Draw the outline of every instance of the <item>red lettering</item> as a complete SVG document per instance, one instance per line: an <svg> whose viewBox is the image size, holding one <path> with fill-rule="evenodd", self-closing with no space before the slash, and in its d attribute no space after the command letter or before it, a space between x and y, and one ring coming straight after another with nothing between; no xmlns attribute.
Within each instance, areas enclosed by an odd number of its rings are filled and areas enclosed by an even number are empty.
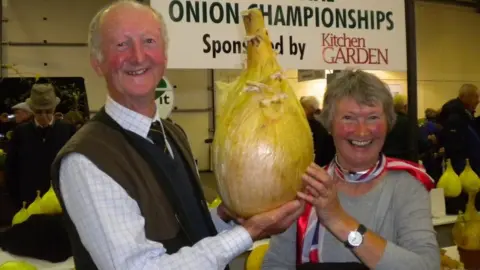
<svg viewBox="0 0 480 270"><path fill-rule="evenodd" d="M365 48L339 47L335 48L330 46L323 48L322 54L324 62L328 64L364 64L377 65L388 64L389 60L388 49L372 48Z"/></svg>
<svg viewBox="0 0 480 270"><path fill-rule="evenodd" d="M324 62L328 63L329 64L335 64L334 59L331 54L334 50L334 48L332 47L324 47L323 50L322 54Z"/></svg>

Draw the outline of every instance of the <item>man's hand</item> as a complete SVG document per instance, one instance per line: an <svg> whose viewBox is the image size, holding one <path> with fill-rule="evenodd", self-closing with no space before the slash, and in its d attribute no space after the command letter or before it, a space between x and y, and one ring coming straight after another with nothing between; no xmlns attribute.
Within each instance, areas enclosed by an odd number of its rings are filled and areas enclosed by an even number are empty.
<svg viewBox="0 0 480 270"><path fill-rule="evenodd" d="M246 220L238 219L237 220L249 233L251 236L253 241L257 241L283 232L291 226L303 212L304 208L304 204L297 200L295 200L285 204L278 208L271 211L256 215Z"/></svg>
<svg viewBox="0 0 480 270"><path fill-rule="evenodd" d="M217 208L217 213L220 218L226 223L227 223L233 220L235 220L238 218L223 204L225 203L221 203Z"/></svg>

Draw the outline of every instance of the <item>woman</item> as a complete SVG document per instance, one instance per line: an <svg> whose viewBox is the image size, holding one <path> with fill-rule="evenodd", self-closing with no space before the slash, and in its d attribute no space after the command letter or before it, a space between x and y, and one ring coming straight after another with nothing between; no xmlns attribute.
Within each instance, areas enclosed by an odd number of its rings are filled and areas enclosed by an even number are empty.
<svg viewBox="0 0 480 270"><path fill-rule="evenodd" d="M440 269L440 253L432 223L428 190L433 187L433 180L417 167L407 162L384 157L381 152L387 132L395 124L395 115L391 93L386 85L374 75L361 71L346 71L340 74L327 86L321 119L328 131L332 134L337 151L334 159L325 170L313 164L307 170L303 178L306 184L306 191L297 195L308 203L305 212L294 225L285 232L271 239L269 250L264 258L263 269L295 269L298 264L307 269L336 269L435 270Z"/></svg>

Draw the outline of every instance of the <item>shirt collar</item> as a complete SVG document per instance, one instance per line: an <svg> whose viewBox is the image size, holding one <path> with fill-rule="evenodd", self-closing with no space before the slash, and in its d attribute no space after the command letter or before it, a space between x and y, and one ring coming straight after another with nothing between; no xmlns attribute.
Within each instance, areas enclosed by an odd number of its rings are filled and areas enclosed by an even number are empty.
<svg viewBox="0 0 480 270"><path fill-rule="evenodd" d="M160 121L160 119L156 113L153 119L129 109L113 100L110 96L107 96L105 107L106 113L116 121L121 127L134 133L146 139L152 123L152 122L156 121Z"/></svg>
<svg viewBox="0 0 480 270"><path fill-rule="evenodd" d="M39 127L44 128L53 126L55 120L54 117L53 117L49 124L46 126L41 126L34 117L33 120L34 118L34 123L36 127Z"/></svg>

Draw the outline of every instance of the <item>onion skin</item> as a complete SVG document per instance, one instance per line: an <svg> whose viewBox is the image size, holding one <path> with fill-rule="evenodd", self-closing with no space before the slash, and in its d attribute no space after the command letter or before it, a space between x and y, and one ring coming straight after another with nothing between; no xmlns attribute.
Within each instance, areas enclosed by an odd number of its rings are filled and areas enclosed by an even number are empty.
<svg viewBox="0 0 480 270"><path fill-rule="evenodd" d="M243 17L247 36L256 38L247 44L247 67L233 83L229 84L218 82L217 87L221 92L219 113L217 117L217 125L213 143L214 167L219 194L225 206L237 216L245 218L274 209L296 198L296 193L303 187L301 176L314 159L312 134L304 111L288 81L281 76L282 70L278 63L265 26L262 13L259 9L249 9Z"/></svg>

